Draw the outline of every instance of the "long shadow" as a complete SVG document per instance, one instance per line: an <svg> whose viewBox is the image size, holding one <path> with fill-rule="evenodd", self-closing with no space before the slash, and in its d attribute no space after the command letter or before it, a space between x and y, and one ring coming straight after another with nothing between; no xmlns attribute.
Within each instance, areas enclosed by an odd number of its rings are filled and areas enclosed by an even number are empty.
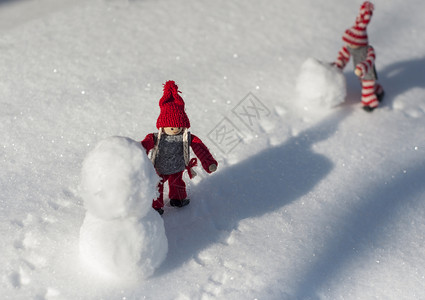
<svg viewBox="0 0 425 300"><path fill-rule="evenodd" d="M396 97L415 87L421 88L425 88L425 57L417 59L400 61L392 64L378 71L379 80L382 84L386 92L385 98L383 104L391 107L393 102Z"/></svg>
<svg viewBox="0 0 425 300"><path fill-rule="evenodd" d="M328 138L333 135L339 124L352 110L348 109L337 111L320 123L290 139L282 145L267 149L260 153L233 166L228 167L194 187L192 193L193 203L187 209L176 212L176 215L163 215L169 244L169 252L166 260L156 272L156 276L166 273L183 264L191 258L196 257L202 250L215 243L225 241L227 237L242 219L260 216L280 208L296 200L313 189L313 187L327 176L333 167L331 161L323 155L316 153L312 150L312 145Z"/></svg>
<svg viewBox="0 0 425 300"><path fill-rule="evenodd" d="M371 187L366 187L364 195L360 204L352 209L350 215L346 216L342 216L343 223L340 230L333 239L328 242L328 246L323 255L318 257L318 261L308 270L302 281L299 285L294 297L296 299L319 299L318 291L326 290L326 284L333 279L341 277L341 272L346 264L357 258L363 252L367 251L372 248L374 244L379 242L380 237L385 236L385 226L392 223L396 219L397 213L403 212L403 207L412 205L412 202L423 200L414 196L425 192L425 188L423 185L423 178L425 178L425 160L413 167L407 174L403 174L398 180L392 183L383 183L380 185L373 183Z"/></svg>
<svg viewBox="0 0 425 300"><path fill-rule="evenodd" d="M19 0L0 0L0 5L7 3L16 2Z"/></svg>

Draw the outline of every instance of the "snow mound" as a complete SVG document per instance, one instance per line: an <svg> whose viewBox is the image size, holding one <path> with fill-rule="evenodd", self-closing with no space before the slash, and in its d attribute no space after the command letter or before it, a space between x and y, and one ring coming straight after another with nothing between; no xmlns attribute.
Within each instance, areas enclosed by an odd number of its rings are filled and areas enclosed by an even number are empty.
<svg viewBox="0 0 425 300"><path fill-rule="evenodd" d="M126 281L136 281L151 276L157 267L165 260L168 250L168 244L162 220L158 213L151 209L144 218L139 218L132 217L112 220L104 220L87 213L83 224L80 231L80 254L86 266L96 273L103 275L107 278L119 279Z"/></svg>
<svg viewBox="0 0 425 300"><path fill-rule="evenodd" d="M111 137L102 141L88 154L83 163L82 172L82 195L87 211L84 222L80 230L80 255L86 266L96 273L111 278L132 282L151 276L154 271L164 260L168 251L168 243L162 218L151 207L152 201L157 195L157 186L159 179L150 161L140 143L126 137Z"/></svg>
<svg viewBox="0 0 425 300"><path fill-rule="evenodd" d="M139 217L144 216L151 207L151 200L157 197L157 185L159 178L156 173L152 164L141 145L135 141L131 139L123 137L111 137L102 141L88 154L83 163L82 170L82 179L81 183L82 195L86 209L92 214L103 219L111 219L132 216Z"/></svg>
<svg viewBox="0 0 425 300"><path fill-rule="evenodd" d="M346 83L345 78L341 70L331 64L322 62L314 58L309 58L301 65L301 70L296 82L296 90L298 97L298 104L307 109L312 108L330 108L338 105L344 102L346 95Z"/></svg>

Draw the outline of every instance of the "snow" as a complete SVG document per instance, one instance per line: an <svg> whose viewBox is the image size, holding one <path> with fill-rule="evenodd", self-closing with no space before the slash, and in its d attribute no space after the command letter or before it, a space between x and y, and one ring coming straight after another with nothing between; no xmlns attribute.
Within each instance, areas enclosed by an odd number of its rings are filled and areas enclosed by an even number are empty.
<svg viewBox="0 0 425 300"><path fill-rule="evenodd" d="M122 218L111 220L104 220L87 213L83 224L80 231L80 255L83 262L87 265L87 269L95 275L102 276L106 279L113 282L118 281L124 281L125 284L130 283L134 283L152 275L165 259L167 253L168 247L163 221L155 211L151 210L141 218L132 217Z"/></svg>
<svg viewBox="0 0 425 300"><path fill-rule="evenodd" d="M313 58L308 58L301 66L300 73L296 82L296 91L298 95L298 99L297 103L306 110L311 109L316 110L322 108L328 109L343 103L346 98L346 84L344 74L336 67L329 63L325 63Z"/></svg>
<svg viewBox="0 0 425 300"><path fill-rule="evenodd" d="M99 142L84 160L82 168L81 194L87 211L80 233L79 245L81 258L93 273L117 281L135 282L152 275L155 270L165 259L168 249L168 244L163 221L159 215L151 208L152 200L157 197L157 187L159 178L154 169L141 144L129 138L121 137L110 137Z"/></svg>
<svg viewBox="0 0 425 300"><path fill-rule="evenodd" d="M303 63L312 57L325 63L334 61L342 44L341 35L353 24L362 1L271 0L266 2L256 1L121 0L59 1L53 7L50 0L0 1L0 123L1 141L0 212L0 292L4 299L425 299L425 257L424 250L425 186L425 105L424 2L417 0L374 1L375 11L368 29L369 39L377 54L377 73L386 93L383 104L372 113L363 112L360 102L360 86L350 63L344 71L347 93L345 102L334 107L318 109L299 107L296 87ZM110 201L121 209L136 208L141 215L126 215L110 209L100 214L117 213L113 218L102 219L86 211L82 180L83 162L99 143L119 135L139 142L147 133L154 132L163 82L174 79L182 92L193 133L203 140L219 162L219 170L210 176L198 168L198 176L187 184L191 202L188 207L177 209L166 205L162 218L149 209L144 216L142 201L119 202ZM165 238L155 238L162 221L169 249L162 264L160 253L147 253L142 245L165 242ZM227 145L215 129L230 129L234 134ZM142 175L118 168L118 172L130 180ZM85 256L80 253L80 241L94 247ZM142 256L156 261L139 260Z"/></svg>
<svg viewBox="0 0 425 300"><path fill-rule="evenodd" d="M87 210L92 214L102 219L108 220L118 218L126 218L130 216L141 217L145 216L150 209L149 205L153 199L157 197L157 192L156 187L159 181L159 177L140 143L125 137L110 137L99 142L93 150L88 154L83 163L81 178L81 196L84 200L84 204Z"/></svg>

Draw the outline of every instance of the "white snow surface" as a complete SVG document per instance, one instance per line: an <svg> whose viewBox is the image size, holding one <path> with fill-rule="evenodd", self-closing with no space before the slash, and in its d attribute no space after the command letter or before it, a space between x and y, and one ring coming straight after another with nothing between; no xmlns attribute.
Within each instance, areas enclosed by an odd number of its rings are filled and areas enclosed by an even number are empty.
<svg viewBox="0 0 425 300"><path fill-rule="evenodd" d="M51 1L38 0L38 11L33 15L26 5L33 0L0 1L1 15L14 20L0 30L0 155L1 163L0 190L0 290L2 299L311 299L425 299L425 184L425 46L425 2L417 0L374 1L375 11L368 29L369 40L377 55L376 66L380 82L386 91L384 102L372 113L363 112L360 102L360 86L350 63L344 71L348 96L343 104L324 110L298 108L295 86L303 63L311 56L323 62L333 62L342 44L342 32L353 25L362 1L269 0L200 1L178 0L97 0L69 2L50 8ZM147 133L155 131L163 82L174 79L182 92L193 133L203 140L219 162L218 171L211 175L202 173L187 185L191 201L188 207L177 209L166 204L163 221L169 249L165 259L149 276L132 280L113 280L96 275L86 261L80 258L79 237L86 213L80 184L83 161L99 142L112 136L124 136L140 142ZM146 222L134 216L127 217L129 233L121 251L129 251L125 258L136 258L142 233L137 231L155 217L149 209ZM226 145L216 128L236 133ZM12 8L20 17L13 19Z"/></svg>

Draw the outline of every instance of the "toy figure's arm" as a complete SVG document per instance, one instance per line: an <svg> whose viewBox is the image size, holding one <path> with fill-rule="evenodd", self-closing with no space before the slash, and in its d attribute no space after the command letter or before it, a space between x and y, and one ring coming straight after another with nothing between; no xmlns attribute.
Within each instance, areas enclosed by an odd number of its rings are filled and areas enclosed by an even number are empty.
<svg viewBox="0 0 425 300"><path fill-rule="evenodd" d="M191 141L191 145L192 149L195 154L200 160L202 165L206 172L211 173L215 171L217 167L218 164L208 149L199 138L192 134L191 135L192 139Z"/></svg>
<svg viewBox="0 0 425 300"><path fill-rule="evenodd" d="M350 54L346 46L343 46L341 50L339 51L337 59L335 62L335 64L338 68L343 69L344 69L350 58Z"/></svg>
<svg viewBox="0 0 425 300"><path fill-rule="evenodd" d="M355 74L361 78L363 78L373 67L375 59L375 54L374 50L372 46L368 46L367 56L366 59L358 64L357 65L355 69Z"/></svg>
<svg viewBox="0 0 425 300"><path fill-rule="evenodd" d="M143 141L141 141L142 146L145 148L147 155L151 149L155 146L155 142L154 135L155 134L151 133L147 135L146 136Z"/></svg>

